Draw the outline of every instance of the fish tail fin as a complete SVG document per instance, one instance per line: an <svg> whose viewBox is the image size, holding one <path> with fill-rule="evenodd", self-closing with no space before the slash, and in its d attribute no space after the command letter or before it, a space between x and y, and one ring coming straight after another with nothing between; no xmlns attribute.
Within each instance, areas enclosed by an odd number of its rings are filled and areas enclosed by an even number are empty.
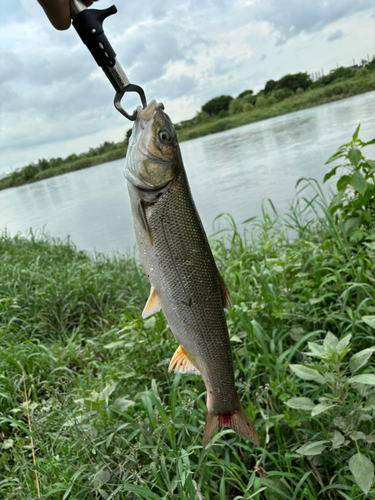
<svg viewBox="0 0 375 500"><path fill-rule="evenodd" d="M234 430L239 435L247 439L256 445L260 445L259 437L255 428L248 418L239 400L239 405L234 411L224 415L215 415L207 411L206 420L203 437L203 448L205 448L208 442L216 430L222 427L228 427Z"/></svg>

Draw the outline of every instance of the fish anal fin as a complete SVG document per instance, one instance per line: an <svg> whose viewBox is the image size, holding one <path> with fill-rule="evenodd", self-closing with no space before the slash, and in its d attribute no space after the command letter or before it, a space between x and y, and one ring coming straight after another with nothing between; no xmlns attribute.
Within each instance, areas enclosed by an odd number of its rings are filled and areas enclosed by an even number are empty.
<svg viewBox="0 0 375 500"><path fill-rule="evenodd" d="M142 318L144 319L157 312L161 310L161 304L158 296L154 288L151 288L150 296L149 297L142 313Z"/></svg>
<svg viewBox="0 0 375 500"><path fill-rule="evenodd" d="M142 200L138 203L136 213L135 215L137 220L146 233L147 233L151 246L153 246L153 240L149 226L147 220L145 212L145 208L143 203Z"/></svg>
<svg viewBox="0 0 375 500"><path fill-rule="evenodd" d="M247 439L256 445L260 445L259 437L255 428L251 423L246 414L240 402L239 403L239 408L223 415L214 415L208 411L206 417L206 422L203 437L203 447L204 449L215 431L221 427L228 427L234 430L239 435Z"/></svg>
<svg viewBox="0 0 375 500"><path fill-rule="evenodd" d="M229 309L233 308L233 301L229 291L223 278L219 272L218 270L218 275L220 288L222 297L223 307L227 309Z"/></svg>
<svg viewBox="0 0 375 500"><path fill-rule="evenodd" d="M193 374L200 374L199 370L196 367L188 357L185 351L180 345L175 352L170 362L168 371L171 372L174 367L175 373L186 374L190 373Z"/></svg>

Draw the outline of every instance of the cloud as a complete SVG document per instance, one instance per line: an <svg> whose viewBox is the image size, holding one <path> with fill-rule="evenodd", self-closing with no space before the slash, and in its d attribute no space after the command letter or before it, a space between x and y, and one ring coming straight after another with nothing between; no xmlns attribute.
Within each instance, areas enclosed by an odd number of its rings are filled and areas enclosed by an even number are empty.
<svg viewBox="0 0 375 500"><path fill-rule="evenodd" d="M303 32L308 33L316 32L321 30L326 26L353 13L360 12L373 7L373 0L358 0L354 2L351 0L322 0L318 0L314 2L307 2L303 0L285 0L281 2L278 0L269 0L265 2L262 0L257 0L245 8L251 9L256 19L269 22L274 28L277 39L277 44L281 44Z"/></svg>
<svg viewBox="0 0 375 500"><path fill-rule="evenodd" d="M349 58L360 57L349 44L363 38L364 55L369 51L369 15L354 14L372 6L372 0L359 0L354 3L348 0L318 0L310 4L300 0L191 0L142 0L142 2L118 2L118 14L105 20L104 27L108 38L117 54L117 58L131 82L142 85L149 100L153 98L163 101L173 120L178 121L192 117L205 101L222 94L237 95L248 87L257 92L268 79L276 79L289 72L308 71L321 66L327 67L344 52ZM12 150L12 164L16 164L17 150L23 163L27 150L34 151L41 145L39 157L45 156L43 146L53 142L61 148L64 141L99 133L118 127L131 126L113 107L114 90L73 29L62 32L52 29L36 0L2 0L2 23L0 90L1 135L0 146L2 157L0 171L7 168L8 152ZM139 100L137 96L126 94L122 103L125 109L132 111ZM101 0L98 8L103 9L112 4L111 0ZM284 44L281 50L275 50L275 44ZM54 156L64 156L64 151L58 150Z"/></svg>
<svg viewBox="0 0 375 500"><path fill-rule="evenodd" d="M340 29L338 29L332 33L327 37L327 41L330 42L334 41L335 40L339 39L345 36L342 30Z"/></svg>

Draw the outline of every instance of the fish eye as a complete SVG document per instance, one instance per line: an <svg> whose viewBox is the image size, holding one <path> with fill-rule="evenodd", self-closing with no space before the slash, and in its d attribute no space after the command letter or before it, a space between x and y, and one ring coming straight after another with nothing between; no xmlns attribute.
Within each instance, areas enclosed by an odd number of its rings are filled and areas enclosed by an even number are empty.
<svg viewBox="0 0 375 500"><path fill-rule="evenodd" d="M162 142L167 144L171 142L171 137L169 133L165 130L161 130L159 133L159 138Z"/></svg>

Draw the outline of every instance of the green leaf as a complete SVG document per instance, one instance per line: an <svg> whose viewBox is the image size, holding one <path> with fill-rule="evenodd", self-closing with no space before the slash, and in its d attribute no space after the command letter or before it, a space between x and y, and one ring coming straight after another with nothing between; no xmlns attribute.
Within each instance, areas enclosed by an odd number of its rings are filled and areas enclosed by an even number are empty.
<svg viewBox="0 0 375 500"><path fill-rule="evenodd" d="M7 439L3 441L2 447L5 451L6 450L12 447L14 443L14 440L12 439Z"/></svg>
<svg viewBox="0 0 375 500"><path fill-rule="evenodd" d="M310 351L309 355L320 358L325 358L325 351L323 346L313 342L308 342L308 346Z"/></svg>
<svg viewBox="0 0 375 500"><path fill-rule="evenodd" d="M285 404L290 407L295 409L310 410L315 406L314 402L309 398L305 397L296 397L289 399Z"/></svg>
<svg viewBox="0 0 375 500"><path fill-rule="evenodd" d="M337 170L339 167L340 166L335 166L337 167L334 167L331 171L326 174L325 175L323 180L323 184L324 183L328 180L333 176L335 175Z"/></svg>
<svg viewBox="0 0 375 500"><path fill-rule="evenodd" d="M113 404L113 408L114 408L120 411L125 412L127 411L129 407L133 406L135 403L134 401L125 399L126 398L116 398L116 399Z"/></svg>
<svg viewBox="0 0 375 500"><path fill-rule="evenodd" d="M98 412L103 406L105 402L104 400L94 401L90 399L84 399L84 403L85 411L89 412L94 411Z"/></svg>
<svg viewBox="0 0 375 500"><path fill-rule="evenodd" d="M363 167L372 168L374 171L375 169L375 161L371 160L367 160L363 165Z"/></svg>
<svg viewBox="0 0 375 500"><path fill-rule="evenodd" d="M342 433L336 430L335 430L333 435L332 442L332 447L334 448L338 448L345 442L345 438L342 434Z"/></svg>
<svg viewBox="0 0 375 500"><path fill-rule="evenodd" d="M349 362L350 371L353 373L355 372L366 364L374 351L375 351L375 347L371 347L363 350L357 353L352 356Z"/></svg>
<svg viewBox="0 0 375 500"><path fill-rule="evenodd" d="M367 399L364 408L365 411L369 411L373 409L375 409L375 394L372 394L374 395L370 395Z"/></svg>
<svg viewBox="0 0 375 500"><path fill-rule="evenodd" d="M367 315L369 316L364 316L362 317L362 321L371 327L375 329L375 315Z"/></svg>
<svg viewBox="0 0 375 500"><path fill-rule="evenodd" d="M348 153L348 158L351 164L355 166L357 166L359 162L361 159L361 152L359 149L355 148L351 148Z"/></svg>
<svg viewBox="0 0 375 500"><path fill-rule="evenodd" d="M311 416L315 416L326 411L331 408L335 406L337 406L331 402L324 402L318 404L312 409Z"/></svg>
<svg viewBox="0 0 375 500"><path fill-rule="evenodd" d="M349 468L355 479L358 485L365 494L367 494L371 487L374 475L374 465L364 454L358 453L351 457L349 461Z"/></svg>
<svg viewBox="0 0 375 500"><path fill-rule="evenodd" d="M296 450L296 452L302 455L317 455L319 454L326 448L328 441L324 440L325 441L309 442L307 443L302 446Z"/></svg>
<svg viewBox="0 0 375 500"><path fill-rule="evenodd" d="M375 375L371 374L360 374L362 375L357 375L350 378L348 380L349 383L359 383L373 386L374 384L375 386Z"/></svg>
<svg viewBox="0 0 375 500"><path fill-rule="evenodd" d="M344 230L346 235L348 236L360 226L361 221L361 217L359 216L350 216L345 220L344 225Z"/></svg>
<svg viewBox="0 0 375 500"><path fill-rule="evenodd" d="M292 364L290 365L289 365L292 371L300 378L304 380L313 380L321 384L325 384L325 380L323 376L315 369L301 365L297 364Z"/></svg>
<svg viewBox="0 0 375 500"><path fill-rule="evenodd" d="M336 347L338 343L338 339L335 335L330 332L328 332L323 342L324 351L329 355L331 355L336 352Z"/></svg>
<svg viewBox="0 0 375 500"><path fill-rule="evenodd" d="M342 206L343 203L342 200L344 194L344 190L337 192L333 197L330 203L329 208L330 212L333 213L335 212L338 207Z"/></svg>
<svg viewBox="0 0 375 500"><path fill-rule="evenodd" d="M350 181L350 176L348 175L344 175L340 177L340 178L337 182L336 186L338 191L344 190Z"/></svg>
<svg viewBox="0 0 375 500"><path fill-rule="evenodd" d="M340 355L343 354L349 344L351 338L351 334L349 334L347 335L339 341L336 347L336 352L340 354Z"/></svg>
<svg viewBox="0 0 375 500"><path fill-rule="evenodd" d="M358 172L354 172L354 173L351 178L350 183L353 188L362 195L364 195L366 191L367 187L367 183L365 179L362 175L362 174Z"/></svg>
<svg viewBox="0 0 375 500"><path fill-rule="evenodd" d="M360 128L360 124L359 124L356 129L352 137L352 141L355 142L357 140Z"/></svg>
<svg viewBox="0 0 375 500"><path fill-rule="evenodd" d="M355 441L360 440L358 439L366 440L367 436L363 432L357 431L352 431L350 434L350 438Z"/></svg>

